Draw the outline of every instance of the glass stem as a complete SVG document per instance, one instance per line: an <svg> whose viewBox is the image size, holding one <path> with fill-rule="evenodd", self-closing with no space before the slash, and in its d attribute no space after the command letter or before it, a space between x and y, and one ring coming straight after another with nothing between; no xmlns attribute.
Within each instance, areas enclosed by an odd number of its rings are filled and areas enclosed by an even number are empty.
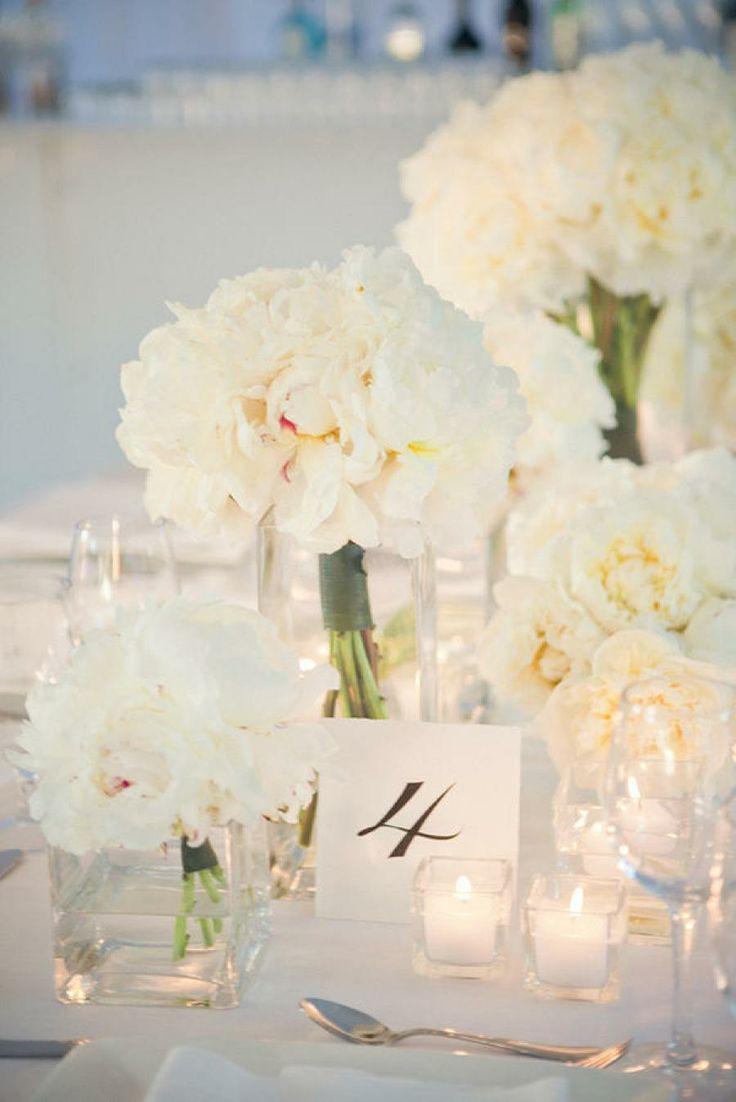
<svg viewBox="0 0 736 1102"><path fill-rule="evenodd" d="M694 937L697 921L697 915L695 909L691 904L685 903L670 909L672 936L673 962L673 1005L671 1037L667 1049L668 1061L676 1067L688 1067L697 1060L697 1052L693 1035L690 1008L692 1004L691 989L691 962Z"/></svg>

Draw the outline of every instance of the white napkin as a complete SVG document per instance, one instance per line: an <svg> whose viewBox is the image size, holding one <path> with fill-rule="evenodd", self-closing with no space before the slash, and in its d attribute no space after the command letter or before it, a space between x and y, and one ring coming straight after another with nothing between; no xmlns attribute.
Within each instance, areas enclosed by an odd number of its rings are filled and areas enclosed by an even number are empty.
<svg viewBox="0 0 736 1102"><path fill-rule="evenodd" d="M448 1102L449 1098L454 1102L569 1102L568 1084L561 1078L549 1078L510 1089L451 1085L445 1082L392 1078L346 1068L304 1065L284 1068L277 1079L256 1076L216 1053L203 1049L180 1047L169 1052L145 1098L145 1102L235 1102Z"/></svg>
<svg viewBox="0 0 736 1102"><path fill-rule="evenodd" d="M450 1102L559 1102L569 1102L568 1083L562 1078L541 1080L514 1088L463 1086L442 1081L431 1081L378 1076L366 1072L343 1068L311 1066L294 1066L283 1070L277 1081L281 1089L279 1102Z"/></svg>
<svg viewBox="0 0 736 1102"><path fill-rule="evenodd" d="M145 1102L280 1102L281 1095L275 1080L254 1075L222 1056L208 1050L181 1046L169 1052L145 1097Z"/></svg>

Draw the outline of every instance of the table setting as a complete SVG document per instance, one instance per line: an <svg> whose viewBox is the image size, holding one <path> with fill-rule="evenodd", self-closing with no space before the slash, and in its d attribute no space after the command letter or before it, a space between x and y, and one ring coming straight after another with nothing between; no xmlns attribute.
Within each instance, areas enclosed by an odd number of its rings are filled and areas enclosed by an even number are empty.
<svg viewBox="0 0 736 1102"><path fill-rule="evenodd" d="M505 82L485 105L463 104L399 170L410 213L387 248L348 244L337 263L265 268L220 281L201 307L169 302L170 317L141 340L138 357L122 365L118 445L136 473L65 488L0 520L0 1098L121 1102L459 1099L522 1102L724 1100L736 1098L736 473L724 356L731 318L712 310L736 257L736 85L713 57L638 43L565 72L531 73Z"/></svg>

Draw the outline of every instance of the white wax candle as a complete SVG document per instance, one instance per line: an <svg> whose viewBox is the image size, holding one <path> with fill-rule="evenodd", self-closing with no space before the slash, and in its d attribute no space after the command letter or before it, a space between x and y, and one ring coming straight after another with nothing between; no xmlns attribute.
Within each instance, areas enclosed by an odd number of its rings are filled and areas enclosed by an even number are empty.
<svg viewBox="0 0 736 1102"><path fill-rule="evenodd" d="M619 868L615 842L606 829L605 823L600 821L594 823L582 832L581 841L582 864L585 872L590 875L605 878L622 878L623 874Z"/></svg>
<svg viewBox="0 0 736 1102"><path fill-rule="evenodd" d="M465 966L487 964L494 958L497 928L500 915L500 899L495 895L473 891L471 881L466 876L459 876L454 891L440 892L433 891L426 894L423 907L425 950L427 957L433 962Z"/></svg>
<svg viewBox="0 0 736 1102"><path fill-rule="evenodd" d="M605 987L608 977L608 917L604 915L585 913L582 889L577 888L573 894L569 910L538 910L535 916L534 935L534 951L538 979L543 983L562 988L594 989Z"/></svg>
<svg viewBox="0 0 736 1102"><path fill-rule="evenodd" d="M632 798L621 803L620 812L621 833L630 844L634 852L645 856L660 857L672 854L677 845L678 827L677 819L658 799L640 799L633 783Z"/></svg>

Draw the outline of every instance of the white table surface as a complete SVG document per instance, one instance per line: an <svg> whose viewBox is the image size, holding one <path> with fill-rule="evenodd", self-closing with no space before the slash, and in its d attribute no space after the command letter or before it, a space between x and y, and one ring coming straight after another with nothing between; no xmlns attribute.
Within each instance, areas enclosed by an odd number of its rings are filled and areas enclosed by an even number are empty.
<svg viewBox="0 0 736 1102"><path fill-rule="evenodd" d="M619 1002L607 1005L544 1001L522 991L519 946L514 946L509 977L493 983L415 977L411 969L411 927L315 919L308 904L279 903L274 906L274 933L262 968L239 1009L224 1011L62 1006L55 1001L52 986L50 919L45 859L38 851L0 883L0 1038L54 1038L162 1035L177 1044L216 1036L339 1043L311 1025L297 1009L300 997L318 995L364 1008L396 1026L445 1024L472 1030L567 1043L603 1044L633 1034L638 1038L656 1040L666 1036L670 1000L670 956L667 948L627 946L624 956L623 995ZM532 873L551 867L549 797L555 778L540 746L525 739L522 810L521 889ZM736 1049L736 1026L713 987L712 964L707 948L701 947L697 955L695 1017L701 1039ZM0 1070L0 1102L26 1102L49 1072L50 1064L40 1061L5 1061ZM35 828L0 831L0 847L39 844Z"/></svg>

